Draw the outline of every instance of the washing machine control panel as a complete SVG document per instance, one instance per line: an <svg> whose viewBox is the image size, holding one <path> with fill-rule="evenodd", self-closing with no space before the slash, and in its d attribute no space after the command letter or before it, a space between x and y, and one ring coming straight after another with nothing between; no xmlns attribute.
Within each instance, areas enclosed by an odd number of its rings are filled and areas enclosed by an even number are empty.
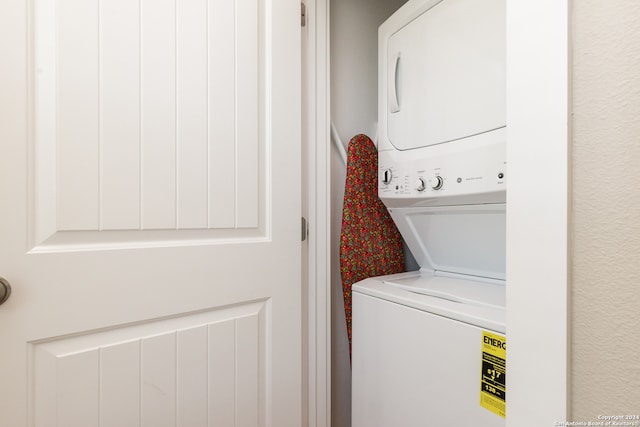
<svg viewBox="0 0 640 427"><path fill-rule="evenodd" d="M454 203L498 203L506 201L506 141L502 131L499 135L486 135L480 139L477 135L473 140L461 140L428 147L402 151L396 150L380 151L378 159L379 172L378 194L388 207L431 205L446 205Z"/></svg>

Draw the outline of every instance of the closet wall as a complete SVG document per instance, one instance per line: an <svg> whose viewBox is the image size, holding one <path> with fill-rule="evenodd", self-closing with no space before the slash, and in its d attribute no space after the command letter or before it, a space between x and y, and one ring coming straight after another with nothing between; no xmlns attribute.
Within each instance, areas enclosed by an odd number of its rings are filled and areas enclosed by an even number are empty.
<svg viewBox="0 0 640 427"><path fill-rule="evenodd" d="M331 112L332 120L341 138L345 144L356 134L365 133L375 141L377 133L377 32L378 26L407 0L335 0L330 3L331 71ZM350 375L351 375L339 267L339 238L345 177L345 166L335 147L332 147L332 174L331 178L332 206L332 391L332 427L350 427L351 386Z"/></svg>

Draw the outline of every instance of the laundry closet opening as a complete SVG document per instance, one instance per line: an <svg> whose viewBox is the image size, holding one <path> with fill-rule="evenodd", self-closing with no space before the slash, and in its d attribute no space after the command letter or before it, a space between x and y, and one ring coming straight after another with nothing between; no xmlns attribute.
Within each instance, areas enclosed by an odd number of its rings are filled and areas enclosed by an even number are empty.
<svg viewBox="0 0 640 427"><path fill-rule="evenodd" d="M508 252L506 267L510 284L506 295L510 336L520 338L509 343L509 383L517 386L519 392L510 394L508 425L543 425L568 418L570 357L569 352L569 242L568 238L570 117L569 112L571 89L570 32L571 12L570 2L563 0L542 2L510 2L507 11L507 87L509 203L506 237ZM376 59L377 27L402 6L404 1L330 1L330 22L322 36L331 41L330 47L319 46L330 53L331 93L331 118L344 143L356 133L365 132L377 140L376 111ZM318 143L330 145L331 151L331 304L333 320L331 324L331 408L332 426L350 426L350 372L340 284L338 246L344 177L343 163L329 136L330 122L327 111L326 123L319 121ZM540 165L544 165L545 179L554 185L552 191L539 191ZM550 346L542 347L529 337L534 329L537 336L545 336ZM321 63L320 78L330 80ZM545 366L544 370L531 369L532 366ZM529 403L533 401L539 402L535 409ZM545 31L539 31L543 22Z"/></svg>
<svg viewBox="0 0 640 427"><path fill-rule="evenodd" d="M479 426L505 425L505 356L498 357L501 384L477 385L489 370L479 352L480 332L505 334L506 102L506 22L504 1L415 1L408 2L379 2L366 8L356 2L331 3L331 126L333 145L333 243L332 302L333 309L332 400L334 425L412 425L422 418L420 407L428 411L434 422L444 422L451 411L461 410ZM423 343L425 337L433 334L446 336L451 348L439 355L436 348ZM456 365L446 382L433 366L446 358ZM344 153L346 141L356 134L366 134L377 143L377 149L358 135L349 142L348 162ZM402 253L399 232L405 243L406 264ZM346 164L346 189L341 188ZM420 269L415 273L387 275ZM370 179L371 187L359 184ZM399 334L413 330L400 340ZM460 353L468 355L453 361ZM344 207L339 198L344 193Z"/></svg>

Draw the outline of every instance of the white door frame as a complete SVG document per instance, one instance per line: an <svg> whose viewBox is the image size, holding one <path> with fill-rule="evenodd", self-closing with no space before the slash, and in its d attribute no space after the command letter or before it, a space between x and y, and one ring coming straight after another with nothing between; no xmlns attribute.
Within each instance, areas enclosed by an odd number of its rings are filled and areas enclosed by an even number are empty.
<svg viewBox="0 0 640 427"><path fill-rule="evenodd" d="M569 171L571 134L569 109L571 100L570 21L571 0L507 0L507 161L508 167L507 220L507 336L509 344L507 362L507 427L549 426L567 420L570 415L569 398L569 262Z"/></svg>
<svg viewBox="0 0 640 427"><path fill-rule="evenodd" d="M507 272L507 320L509 345L508 370L509 393L507 427L550 426L569 417L569 321L568 314L569 252L568 229L569 224L570 72L570 0L507 0L507 87L508 159ZM309 379L309 426L330 426L330 381L329 232L328 150L329 146L329 0L312 0L307 2L307 16L314 14L309 31L315 32L315 76L308 81L316 104L310 113L312 142L315 157L308 172L313 178L309 184L310 215L315 215L310 228L310 242L314 248L310 255L309 286Z"/></svg>
<svg viewBox="0 0 640 427"><path fill-rule="evenodd" d="M305 0L306 14L306 24L303 30L303 41L306 47L306 55L303 59L303 69L306 74L303 78L303 144L307 145L303 152L303 175L304 191L307 206L303 206L303 212L308 218L308 259L306 296L307 310L303 332L307 334L305 341L307 345L304 376L307 393L303 398L303 419L305 427L329 427L331 422L331 312L330 299L331 293L330 234L331 230L330 157L329 108L330 104L329 53L329 0Z"/></svg>

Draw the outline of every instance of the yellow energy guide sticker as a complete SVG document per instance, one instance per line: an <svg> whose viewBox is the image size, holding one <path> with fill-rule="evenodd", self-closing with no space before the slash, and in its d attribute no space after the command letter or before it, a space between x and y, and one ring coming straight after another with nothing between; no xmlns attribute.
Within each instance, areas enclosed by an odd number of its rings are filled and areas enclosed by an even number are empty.
<svg viewBox="0 0 640 427"><path fill-rule="evenodd" d="M505 401L506 397L505 379L506 373L506 337L493 333L487 331L483 331L482 336L482 361L480 405L492 412L504 418L506 415L506 405Z"/></svg>

